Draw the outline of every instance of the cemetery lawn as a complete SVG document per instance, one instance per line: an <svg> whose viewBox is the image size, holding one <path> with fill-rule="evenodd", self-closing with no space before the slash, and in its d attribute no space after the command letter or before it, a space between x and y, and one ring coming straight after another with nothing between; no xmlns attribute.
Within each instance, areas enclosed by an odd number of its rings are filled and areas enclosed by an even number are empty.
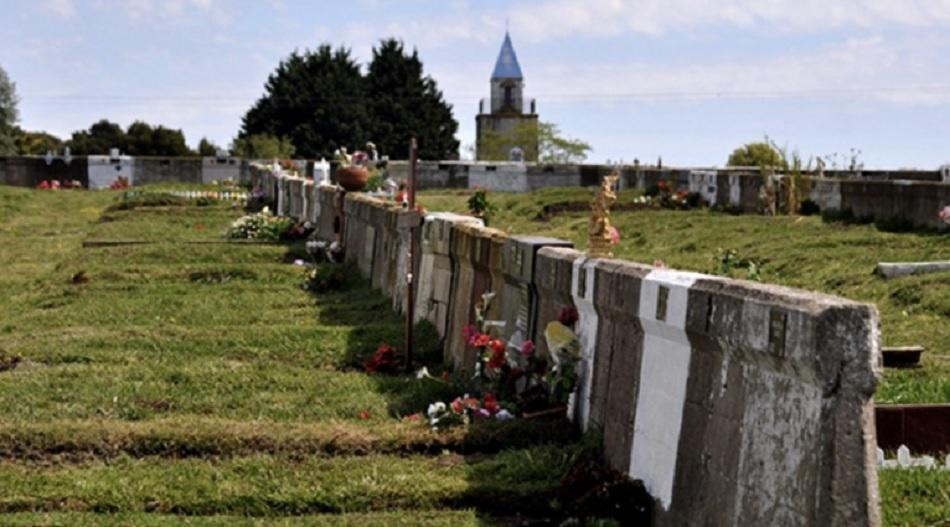
<svg viewBox="0 0 950 527"><path fill-rule="evenodd" d="M950 260L950 233L914 232L885 232L870 224L824 223L819 216L788 216L732 215L707 209L681 210L621 210L640 192L621 191L611 219L621 233L621 241L613 251L616 257L649 264L661 259L668 267L748 279L747 269L724 270L719 257L721 249L735 249L739 258L757 261L761 281L831 294L877 305L882 320L882 339L885 346L923 345L926 349L919 369L886 369L874 400L883 403L950 403L950 272L896 278L887 280L872 274L878 261ZM567 239L581 249L586 248L589 207L594 188L554 188L519 194L489 193L489 200L498 208L489 225L514 234L533 234ZM469 191L423 191L418 199L428 210L466 213Z"/></svg>
<svg viewBox="0 0 950 527"><path fill-rule="evenodd" d="M437 433L412 416L430 403L456 395L446 385L408 375L367 375L361 367L382 341L401 344L403 325L388 301L363 283L349 290L314 296L303 289L305 270L291 262L302 256L302 244L225 244L222 233L242 211L223 204L107 210L119 197L119 192L45 191L0 187L0 458L0 525L193 525L210 526L397 525L482 526L514 513L545 515L566 470L584 450L569 427L558 421L497 423ZM419 348L436 372L442 356L431 328L419 327Z"/></svg>
<svg viewBox="0 0 950 527"><path fill-rule="evenodd" d="M562 474L585 449L561 422L514 422L435 433L409 417L432 401L457 395L439 384L405 375L366 375L360 367L380 342L401 343L402 320L391 313L390 302L364 285L315 297L301 289L305 271L291 262L302 255L299 245L223 243L222 232L241 212L226 205L157 207L120 211L105 210L120 196L117 192L39 191L0 186L0 443L0 525L23 526L264 526L400 526L490 526L516 513L543 517L555 497ZM644 261L662 257L672 266L700 265L676 248L692 242L700 254L716 244L690 232L676 233L685 221L701 226L705 220L738 222L730 228L753 236L770 224L755 218L702 213L647 213L643 219L632 213L619 213L623 255ZM884 513L889 525L925 525L950 515L950 473L887 472L881 474ZM498 213L514 229L540 231L580 241L584 217L578 213L555 216L549 223L532 221L529 208L537 205L537 194ZM891 384L895 393L926 401L935 388L911 390L940 378L923 370ZM734 243L745 254L770 256L763 279L772 280L782 272L800 277L796 266L752 244ZM440 356L432 331L419 327L420 349L435 368ZM852 263L838 259L841 288L857 291L866 272L842 273ZM805 219L814 233L844 229L845 239L862 240L874 231L824 226ZM464 209L464 196L425 194L425 203L441 200L455 210ZM914 331L912 324L901 327L910 335L938 343L940 327ZM934 282L915 282L924 303L936 301ZM632 244L638 224L667 234L640 234L644 241ZM911 309L907 316L918 321L929 309ZM943 241L932 250L948 255ZM906 246L898 236L888 243Z"/></svg>

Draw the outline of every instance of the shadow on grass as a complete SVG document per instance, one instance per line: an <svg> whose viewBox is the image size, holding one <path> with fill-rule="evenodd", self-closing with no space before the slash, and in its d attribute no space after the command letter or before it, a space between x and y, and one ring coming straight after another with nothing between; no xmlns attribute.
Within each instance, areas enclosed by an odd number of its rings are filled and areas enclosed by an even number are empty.
<svg viewBox="0 0 950 527"><path fill-rule="evenodd" d="M562 416L548 419L499 421L493 420L475 420L464 429L464 437L454 445L453 454L436 458L436 464L464 464L469 487L451 507L474 508L480 516L493 523L516 525L555 525L570 517L616 517L619 512L641 520L645 493L623 476L605 469L599 460L596 438L581 442L577 429ZM388 344L398 349L403 347L405 319L393 311L391 301L369 285L353 266L324 264L315 271L324 278L315 296L320 307L321 323L351 327L340 369L363 371L363 365L372 358L379 344ZM412 372L425 366L432 377L421 378L403 368L405 356L400 354L400 368L396 371L368 374L376 391L386 397L388 415L398 419L413 415L421 428L426 426L425 409L434 401L448 402L463 394L467 380L449 371L443 364L442 342L435 328L426 321L414 326L414 349ZM327 290L326 283L333 283L339 289ZM325 280L334 274L341 275L333 280ZM632 507L640 511L631 516ZM602 525L622 525L608 522Z"/></svg>

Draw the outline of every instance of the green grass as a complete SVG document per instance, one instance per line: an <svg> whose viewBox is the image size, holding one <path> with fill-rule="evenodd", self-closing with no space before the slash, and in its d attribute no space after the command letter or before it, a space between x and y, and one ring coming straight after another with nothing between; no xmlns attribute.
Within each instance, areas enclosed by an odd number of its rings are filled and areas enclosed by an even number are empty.
<svg viewBox="0 0 950 527"><path fill-rule="evenodd" d="M473 510L407 510L379 513L327 514L277 518L253 518L237 516L188 516L139 513L20 513L0 516L5 526L14 527L170 527L174 526L207 527L397 527L474 527L492 524L480 520Z"/></svg>
<svg viewBox="0 0 950 527"><path fill-rule="evenodd" d="M909 527L924 526L943 527L950 526L950 471L911 469L909 470L884 470L879 472L882 502L886 505L882 509L884 525L896 527Z"/></svg>
<svg viewBox="0 0 950 527"><path fill-rule="evenodd" d="M161 202L124 210L111 209L119 192L44 192L2 187L0 191L0 295L0 351L21 358L16 368L0 373L0 525L166 525L187 517L193 525L222 525L242 516L266 516L284 525L481 525L485 514L512 513L523 505L541 514L576 448L570 428L559 422L494 423L440 433L406 417L425 409L431 401L456 395L449 385L404 375L365 375L361 366L381 342L401 343L404 322L391 311L391 303L362 280L347 290L314 295L304 290L305 270L291 263L302 255L302 245L227 243L221 235L241 211L224 202L198 208L192 203ZM432 327L418 327L417 355L438 373L442 356ZM134 244L82 247L89 240L145 242Z"/></svg>
<svg viewBox="0 0 950 527"><path fill-rule="evenodd" d="M734 215L702 209L686 211L644 209L614 211L611 217L621 234L621 241L613 251L617 257L649 264L661 259L668 267L723 275L716 257L720 249L734 248L740 257L759 262L761 281L828 293L875 304L881 315L883 345L921 345L927 348L920 369L886 371L875 400L890 403L950 402L950 272L885 280L872 273L878 261L950 260L950 235L921 232L895 233L882 231L871 225L826 223L816 216L806 217ZM567 239L583 250L587 244L588 212L563 212L541 219L542 207L563 203L585 204L593 197L593 189L576 188L570 189L549 189L523 194L491 194L489 199L499 207L491 225L514 234L534 234ZM468 191L429 191L420 193L420 202L429 209L465 212ZM621 191L617 203L627 203L637 195L637 191ZM732 277L747 278L747 271L741 269L730 272Z"/></svg>
<svg viewBox="0 0 950 527"><path fill-rule="evenodd" d="M119 192L46 192L0 186L0 351L22 358L16 369L0 372L0 525L210 525L487 525L510 513L545 514L562 473L582 448L568 426L560 422L511 422L437 432L407 418L433 400L456 395L449 386L407 375L365 375L360 366L382 341L401 343L403 321L391 313L390 302L361 282L349 290L313 295L303 290L304 270L291 263L302 254L300 245L226 243L221 236L240 211L223 202L209 206L167 205L107 211ZM937 237L878 234L870 227L825 226L810 219L797 223L704 213L621 212L616 215L627 244L640 224L644 243L620 247L639 260L661 257L672 265L702 264L701 253L716 245L709 222L737 222L726 229L759 229L758 222L844 237L888 236L891 251L916 238L930 242L933 255L946 254L946 243ZM915 525L946 514L945 478L924 475L918 481L883 473L884 513L891 525ZM546 222L534 221L546 205L587 199L584 190L560 190L529 197L507 196L496 220L498 226L562 236L585 225L583 213L559 212ZM862 272L848 271L839 287L866 292L868 282L892 302L903 302L911 321L942 308L941 283L917 278L898 282L918 289L897 291ZM943 379L922 368L884 386L901 396L924 400L945 387ZM420 354L436 370L441 356L430 328L420 328ZM647 233L688 220L698 232L656 237ZM88 241L135 240L146 244L83 248ZM442 200L457 211L461 195L423 195L423 201ZM764 268L765 280L777 281L780 259L774 255ZM942 328L923 331L908 323L906 331L938 341ZM702 246L683 252L668 248L689 239ZM851 255L866 245L841 245ZM804 278L793 265L781 272Z"/></svg>

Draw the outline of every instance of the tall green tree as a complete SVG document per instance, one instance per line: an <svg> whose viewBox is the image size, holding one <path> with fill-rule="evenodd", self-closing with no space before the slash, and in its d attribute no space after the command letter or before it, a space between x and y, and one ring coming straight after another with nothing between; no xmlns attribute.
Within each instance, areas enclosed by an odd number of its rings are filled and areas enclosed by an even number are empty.
<svg viewBox="0 0 950 527"><path fill-rule="evenodd" d="M17 153L16 144L16 137L17 133L16 124L19 118L18 109L19 98L17 97L15 84L10 79L4 69L0 66L0 155L14 155Z"/></svg>
<svg viewBox="0 0 950 527"><path fill-rule="evenodd" d="M66 145L70 147L72 155L107 155L111 148L118 148L124 153L127 146L127 139L125 131L117 124L103 119L90 126L88 130L75 131Z"/></svg>
<svg viewBox="0 0 950 527"><path fill-rule="evenodd" d="M142 121L135 121L128 128L126 132L126 146L124 151L130 155L142 156L182 157L195 155L186 144L182 130L171 129L160 125L154 127Z"/></svg>
<svg viewBox="0 0 950 527"><path fill-rule="evenodd" d="M17 153L20 155L44 155L48 152L60 153L63 147L63 141L54 135L40 131L26 131L17 129L16 146Z"/></svg>
<svg viewBox="0 0 950 527"><path fill-rule="evenodd" d="M784 165L784 158L782 152L766 137L765 141L748 143L734 150L730 155L727 161L727 166L735 166L776 168Z"/></svg>
<svg viewBox="0 0 950 527"><path fill-rule="evenodd" d="M213 157L217 156L218 151L220 147L205 137L200 140L197 150L199 156L206 157Z"/></svg>
<svg viewBox="0 0 950 527"><path fill-rule="evenodd" d="M278 138L273 136L262 134L256 134L247 136L243 138L238 138L233 141L231 150L234 155L248 159L266 160L279 159L289 159L293 157L295 153L295 148L293 144L285 138Z"/></svg>
<svg viewBox="0 0 950 527"><path fill-rule="evenodd" d="M410 137L416 135L420 157L427 159L452 159L458 156L459 141L455 137L458 125L452 114L452 106L446 103L435 81L429 76L423 76L423 66L415 49L410 54L405 50L402 42L391 38L382 41L373 50L373 58L369 65L366 77L367 92L372 122L372 138L379 152L396 159L408 159Z"/></svg>
<svg viewBox="0 0 950 527"><path fill-rule="evenodd" d="M238 139L259 135L286 138L293 144L298 155L311 158L323 157L330 159L337 147L344 146L352 150L365 144L370 135L370 117L366 102L365 83L358 65L345 48L331 49L330 45L324 44L314 51L295 52L281 62L275 72L270 75L265 85L265 93L245 115Z"/></svg>
<svg viewBox="0 0 950 527"><path fill-rule="evenodd" d="M489 130L483 131L476 154L479 160L502 161L509 160L510 149L518 145L523 151L525 161L536 159L541 163L580 163L587 159L587 154L591 149L589 144L581 140L564 137L556 124L547 122L523 122L513 127L510 132L504 133Z"/></svg>

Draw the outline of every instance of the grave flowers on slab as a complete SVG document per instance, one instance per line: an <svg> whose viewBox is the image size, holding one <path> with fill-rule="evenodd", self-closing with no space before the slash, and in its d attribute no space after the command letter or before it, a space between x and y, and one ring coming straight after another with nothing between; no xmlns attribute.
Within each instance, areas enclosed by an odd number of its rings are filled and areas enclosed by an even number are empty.
<svg viewBox="0 0 950 527"><path fill-rule="evenodd" d="M468 346L476 350L478 358L466 395L449 403L437 402L428 407L429 424L436 427L454 424L466 424L475 419L510 419L517 415L527 418L540 415L563 414L577 383L577 366L580 354L580 346L571 327L577 322L577 312L572 308L563 309L558 320L550 322L544 332L549 352L544 356L537 352L534 342L516 337L506 341L491 332L501 324L485 319L493 294L487 292L476 307L476 325L463 327L462 335Z"/></svg>

